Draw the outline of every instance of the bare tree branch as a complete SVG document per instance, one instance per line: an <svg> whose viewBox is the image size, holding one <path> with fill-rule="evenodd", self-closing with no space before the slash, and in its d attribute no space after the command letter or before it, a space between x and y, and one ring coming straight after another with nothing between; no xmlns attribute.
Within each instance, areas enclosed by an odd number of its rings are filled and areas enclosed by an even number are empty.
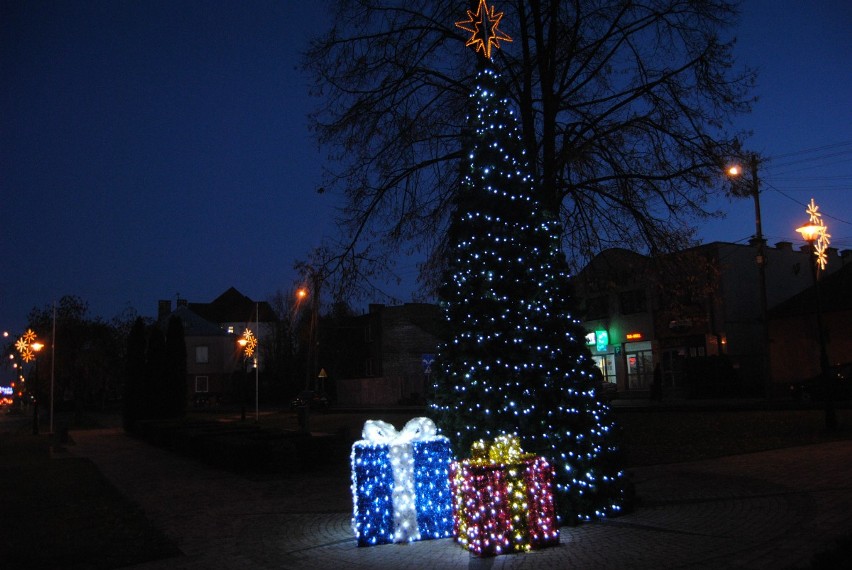
<svg viewBox="0 0 852 570"><path fill-rule="evenodd" d="M494 2L505 15L500 26L514 38L493 56L507 80L522 123L524 144L544 207L561 217L568 256L575 269L605 247L626 247L653 252L674 250L693 243L695 220L718 214L706 208L711 198L723 190L719 173L724 160L736 153L739 133L727 131L738 114L750 111L753 72L734 67L730 43L719 40L737 20L737 4L726 0L501 0ZM323 187L346 198L338 219L342 231L339 242L324 249L326 272L367 283L392 269L394 255L420 253L428 257L421 267L422 282L427 288L441 260L443 239L453 195L460 184L459 155L477 54L464 47L466 34L452 25L464 16L464 5L448 0L436 0L416 6L399 0L338 0L334 23L327 33L313 41L304 58L304 68L311 73L318 106L310 121L319 142L329 150L330 164Z"/></svg>

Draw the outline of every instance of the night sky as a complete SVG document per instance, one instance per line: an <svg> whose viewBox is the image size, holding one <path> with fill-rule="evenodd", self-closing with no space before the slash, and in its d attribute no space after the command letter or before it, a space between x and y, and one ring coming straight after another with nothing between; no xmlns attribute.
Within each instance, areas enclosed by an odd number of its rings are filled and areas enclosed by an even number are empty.
<svg viewBox="0 0 852 570"><path fill-rule="evenodd" d="M90 315L109 319L131 306L143 315L155 315L158 298L209 302L232 285L253 299L264 300L277 290L289 290L298 276L292 265L334 232L335 196L317 194L324 154L308 134L306 115L313 105L297 63L308 39L328 26L321 1L200 0L0 1L0 244L3 260L0 276L0 330L20 332L31 309L70 293L90 303ZM737 37L739 62L760 69L756 110L741 125L755 132L747 147L774 158L760 172L765 183L761 199L764 231L770 244L783 240L799 243L794 229L806 220L804 205L813 197L826 215L833 246L852 250L852 93L849 55L852 51L852 2L837 1L747 0ZM754 211L751 199L723 200L714 205L729 217L700 227L701 239L745 242L754 232ZM414 277L415 262L401 261L402 277Z"/></svg>

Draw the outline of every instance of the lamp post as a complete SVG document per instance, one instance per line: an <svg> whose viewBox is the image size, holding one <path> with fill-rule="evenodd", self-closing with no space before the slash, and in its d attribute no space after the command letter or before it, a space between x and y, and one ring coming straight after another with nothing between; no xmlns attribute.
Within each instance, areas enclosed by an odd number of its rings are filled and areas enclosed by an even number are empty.
<svg viewBox="0 0 852 570"><path fill-rule="evenodd" d="M20 354L22 360L26 363L36 360L37 353L44 347L43 343L38 341L36 333L30 329L28 329L18 340L15 345L16 348ZM39 435L38 404L37 385L34 392L28 385L28 390L31 394L33 405L33 435ZM36 371L36 378L38 378L37 369Z"/></svg>
<svg viewBox="0 0 852 570"><path fill-rule="evenodd" d="M762 224L759 195L760 192L758 170L759 161L756 153L748 153L748 163L750 172L749 181L749 193L753 198L755 214L755 239L757 246L757 253L755 260L758 267L759 293L762 335L762 354L761 365L764 384L765 397L772 398L772 385L770 359L770 342L767 315L768 310L766 280L766 268L765 241L762 231ZM731 178L738 178L744 173L741 165L731 165L726 172Z"/></svg>
<svg viewBox="0 0 852 570"><path fill-rule="evenodd" d="M310 300L308 362L306 368L306 381L305 390L310 389L310 384L317 371L318 365L318 316L322 279L318 272L312 268L309 268L310 292L306 287L302 287L297 290L297 298L299 302L304 301L310 294Z"/></svg>
<svg viewBox="0 0 852 570"><path fill-rule="evenodd" d="M253 357L253 361L255 370L256 388L255 393L256 415L256 423L259 419L258 396L258 365L256 351L257 343L257 339L254 334L250 329L246 328L242 337L238 340L238 344L243 348L244 364L243 390L241 420L245 422L245 378L246 374L245 365L248 359Z"/></svg>
<svg viewBox="0 0 852 570"><path fill-rule="evenodd" d="M820 351L820 373L825 391L825 424L827 429L832 430L837 429L837 420L834 400L835 380L829 373L829 362L822 316L822 304L820 286L820 276L828 263L827 250L830 243L830 236L827 232L827 227L822 222L822 214L812 198L806 211L809 216L809 222L796 230L813 249L814 253L814 260L811 265L815 292L816 307L817 334Z"/></svg>

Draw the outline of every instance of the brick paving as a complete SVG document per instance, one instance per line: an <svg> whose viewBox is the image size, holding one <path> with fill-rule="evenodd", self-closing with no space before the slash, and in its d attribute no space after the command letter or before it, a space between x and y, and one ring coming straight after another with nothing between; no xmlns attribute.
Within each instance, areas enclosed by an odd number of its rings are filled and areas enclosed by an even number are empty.
<svg viewBox="0 0 852 570"><path fill-rule="evenodd" d="M562 530L560 546L530 553L485 559L474 558L449 539L364 548L357 547L350 525L351 498L348 479L340 474L321 473L289 479L253 480L212 468L133 439L114 429L72 432L71 454L90 458L117 488L140 505L151 521L176 541L184 556L135 566L137 570L186 569L419 569L423 568L489 570L543 568L807 568L814 553L832 545L836 537L852 534L852 442L844 441L693 462L631 469L641 504L629 515Z"/></svg>

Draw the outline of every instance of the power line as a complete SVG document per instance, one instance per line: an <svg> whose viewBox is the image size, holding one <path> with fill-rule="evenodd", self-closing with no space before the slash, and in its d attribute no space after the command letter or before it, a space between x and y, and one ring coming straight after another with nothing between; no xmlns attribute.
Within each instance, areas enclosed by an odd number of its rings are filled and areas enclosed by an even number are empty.
<svg viewBox="0 0 852 570"><path fill-rule="evenodd" d="M774 159L785 158L793 156L800 156L803 154L814 152L819 152L827 150L832 150L836 148L848 147L852 147L852 140L848 141L842 141L808 149L804 149L782 154L774 155L769 159Z"/></svg>
<svg viewBox="0 0 852 570"><path fill-rule="evenodd" d="M809 205L796 199L791 196L768 182L764 182L765 186L774 191L805 208ZM852 226L852 222L842 219L825 212L821 212L824 217L833 219L838 222Z"/></svg>

